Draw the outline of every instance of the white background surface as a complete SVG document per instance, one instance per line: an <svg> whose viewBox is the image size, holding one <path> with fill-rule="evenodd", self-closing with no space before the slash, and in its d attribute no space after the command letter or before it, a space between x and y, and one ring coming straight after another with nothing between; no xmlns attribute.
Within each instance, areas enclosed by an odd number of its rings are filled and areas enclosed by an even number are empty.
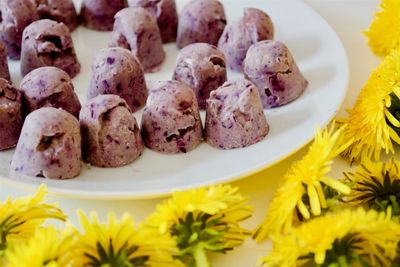
<svg viewBox="0 0 400 267"><path fill-rule="evenodd" d="M372 69L376 67L379 61L369 50L366 40L361 32L368 27L374 11L378 4L377 0L305 0L309 4L327 20L340 36L346 48L350 63L351 75L348 95L338 115L343 117L347 108L351 107L359 90L367 79ZM254 217L245 224L249 227L255 227L262 219L280 179L290 164L301 157L306 150L304 149L278 164L259 173L232 184L241 188L241 193L250 198L250 204L254 206L255 212ZM120 215L126 211L130 212L137 220L141 220L149 214L160 200L120 201L92 201L73 199L55 198L62 208L74 223L76 222L76 208L81 208L86 211L96 210L103 219L109 211L113 211ZM267 253L266 248L268 244L259 247L249 240L245 245L227 255L212 256L212 264L216 267L246 267L259 266L257 257ZM0 199L4 200L8 195L17 196L27 193L12 189L0 184ZM343 160L338 160L332 172L333 177L341 177L343 171L350 167ZM281 0L287 2L290 9L290 0ZM204 175L208 175L205 170Z"/></svg>

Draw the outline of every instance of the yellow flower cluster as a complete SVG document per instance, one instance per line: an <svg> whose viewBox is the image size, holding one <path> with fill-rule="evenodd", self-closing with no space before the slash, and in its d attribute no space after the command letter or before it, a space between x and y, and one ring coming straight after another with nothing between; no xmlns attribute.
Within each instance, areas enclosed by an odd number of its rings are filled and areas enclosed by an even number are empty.
<svg viewBox="0 0 400 267"><path fill-rule="evenodd" d="M80 222L80 231L69 222L63 230L58 230L53 227L41 227L42 223L49 218L65 220L66 216L53 204L47 204L43 202L46 192L45 186L41 186L36 195L32 197L18 199L14 201L8 199L4 204L0 204L0 231L2 243L0 258L0 265L8 267L77 267L86 266L117 267L156 267L191 266L205 267L209 265L206 252L225 252L242 243L244 239L250 235L250 231L240 227L239 223L251 216L252 212L251 208L245 205L246 199L238 193L238 189L227 185L217 186L175 193L169 200L158 206L157 210L146 222L136 225L129 214L125 214L118 220L114 213L109 214L107 223L101 223L93 211L88 218L83 211L78 211Z"/></svg>
<svg viewBox="0 0 400 267"><path fill-rule="evenodd" d="M381 153L391 154L395 153L395 144L400 144L400 0L382 0L379 11L375 14L375 18L366 34L373 52L385 57L362 89L353 108L348 111L348 118L339 120L337 131L325 130L317 134L314 142L303 159L293 165L286 174L271 203L265 220L256 230L254 236L259 241L269 238L273 244L273 249L263 260L263 266L327 266L331 267L362 266L400 266L400 162L393 158L386 162L379 162ZM361 163L356 170L346 173L344 178L336 181L326 178L333 160L339 154L352 163Z"/></svg>
<svg viewBox="0 0 400 267"><path fill-rule="evenodd" d="M347 126L345 136L347 140L353 140L351 146L343 152L343 156L352 162L359 162L359 161L373 158L379 161L382 150L387 154L394 153L394 149L393 142L399 144L400 140L399 134L400 120L399 114L400 110L400 50L396 49L382 61L380 65L371 75L367 83L361 91L353 108L348 111L349 117L341 121Z"/></svg>
<svg viewBox="0 0 400 267"><path fill-rule="evenodd" d="M393 50L399 48L400 44L400 1L396 0L383 0L380 5L380 10L375 13L375 17L371 24L369 29L365 33L368 38L370 46L375 54L379 56L384 56L388 54Z"/></svg>
<svg viewBox="0 0 400 267"><path fill-rule="evenodd" d="M349 143L344 141L344 136L345 126L336 131L333 123L330 128L323 130L317 130L314 141L311 145L307 154L299 161L293 164L286 174L283 179L283 183L278 189L274 197L269 206L269 211L262 225L256 230L255 234L256 240L260 241L266 238L270 234L285 233L289 232L295 223L299 221L298 214L305 220L309 219L313 216L320 216L323 210L328 208L328 205L324 188L329 187L342 194L350 194L350 188L345 184L328 176L334 158L338 156L342 151L348 147Z"/></svg>
<svg viewBox="0 0 400 267"><path fill-rule="evenodd" d="M241 227L239 223L249 218L252 213L251 207L245 205L247 199L242 196L238 193L238 189L227 185L219 185L207 189L201 188L184 192L177 192L169 199L157 206L156 212L148 218L147 224L157 229L162 233L170 233L175 239L180 250L180 258L182 262L188 266L193 266L204 267L209 266L205 253L208 251L224 253L243 243L244 239L250 236L251 232Z"/></svg>
<svg viewBox="0 0 400 267"><path fill-rule="evenodd" d="M400 237L400 224L395 222L388 216L383 213L379 213L373 210L367 211L360 208L354 211L346 210L326 215L304 223L295 229L288 235L283 236L279 235L273 235L272 238L274 249L268 256L263 259L264 266L269 266L273 267L284 266L288 267L297 266L318 266L322 264L325 266L356 266L356 263L368 263L360 266L390 266L391 262L395 259ZM341 261L348 265L339 265ZM357 258L357 256L363 256L362 260Z"/></svg>

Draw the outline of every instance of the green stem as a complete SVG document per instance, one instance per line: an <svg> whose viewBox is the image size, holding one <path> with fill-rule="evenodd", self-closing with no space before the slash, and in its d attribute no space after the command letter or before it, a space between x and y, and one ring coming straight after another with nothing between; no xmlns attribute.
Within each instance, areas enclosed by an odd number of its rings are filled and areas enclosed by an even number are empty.
<svg viewBox="0 0 400 267"><path fill-rule="evenodd" d="M398 204L396 196L392 195L391 196L390 194L389 199L391 202L392 207L393 211L392 209L393 216L395 216L399 214L400 210L399 203Z"/></svg>
<svg viewBox="0 0 400 267"><path fill-rule="evenodd" d="M199 243L194 247L193 254L195 260L196 266L197 267L211 267L208 261L207 256L201 243Z"/></svg>
<svg viewBox="0 0 400 267"><path fill-rule="evenodd" d="M350 265L348 264L346 256L342 255L338 257L339 266L342 267L350 267Z"/></svg>

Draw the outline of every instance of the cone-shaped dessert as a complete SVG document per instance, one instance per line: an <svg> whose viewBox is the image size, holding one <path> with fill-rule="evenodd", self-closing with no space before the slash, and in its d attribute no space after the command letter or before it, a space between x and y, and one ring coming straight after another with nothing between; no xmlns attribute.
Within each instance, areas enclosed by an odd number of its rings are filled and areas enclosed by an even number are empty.
<svg viewBox="0 0 400 267"><path fill-rule="evenodd" d="M151 90L142 118L142 135L146 145L151 149L156 151L170 154L177 153L185 153L190 151L197 147L202 142L202 128L197 101L193 90L184 83L177 81L162 82L155 88Z"/></svg>
<svg viewBox="0 0 400 267"><path fill-rule="evenodd" d="M217 0L192 0L185 5L180 15L178 24L177 43L178 48L182 48L190 44L199 42L212 44L213 45L217 45L219 39L226 25L226 20L224 8L221 2Z"/></svg>
<svg viewBox="0 0 400 267"><path fill-rule="evenodd" d="M116 13L127 6L126 0L83 0L80 13L80 17L83 25L89 28L100 31L111 31L113 27L114 21L114 17Z"/></svg>
<svg viewBox="0 0 400 267"><path fill-rule="evenodd" d="M64 109L79 119L79 114L81 107L79 100L75 92L71 79L68 74L64 71L55 67L41 67L32 71L25 76L21 82L20 89L22 92L25 113L30 113L37 109L44 107L51 107Z"/></svg>
<svg viewBox="0 0 400 267"><path fill-rule="evenodd" d="M254 8L246 8L244 11L244 16L239 20L232 23L228 23L219 41L218 46L225 55L229 67L234 70L242 71L242 65L250 46L260 41L273 39L274 33L274 26L269 16L261 10Z"/></svg>
<svg viewBox="0 0 400 267"><path fill-rule="evenodd" d="M200 109L205 109L206 102L211 92L219 87L226 81L227 77L225 58L222 52L212 45L204 43L196 43L187 46L180 51L178 57L173 79L183 82L190 86L195 92Z"/></svg>
<svg viewBox="0 0 400 267"><path fill-rule="evenodd" d="M227 82L222 86L211 93L210 97L207 102L205 130L207 142L214 147L222 149L229 149L246 147L263 140L270 130L265 116L258 91L255 85L247 80L243 79L235 82Z"/></svg>
<svg viewBox="0 0 400 267"><path fill-rule="evenodd" d="M145 104L148 93L143 70L141 65L136 57L131 52L126 49L117 47L115 48L108 48L100 50L96 56L92 65L92 76L88 93L88 98L90 99L100 94L114 94L119 96L127 102L131 110L135 111L141 108Z"/></svg>
<svg viewBox="0 0 400 267"><path fill-rule="evenodd" d="M83 156L86 161L95 166L102 167L118 167L126 165L132 162L140 156L144 149L140 131L135 118L131 112L125 100L115 95L100 95L88 101L82 109L80 116L80 121L83 144Z"/></svg>
<svg viewBox="0 0 400 267"><path fill-rule="evenodd" d="M31 113L26 117L13 159L11 165L11 170L15 172L30 176L50 178L51 179L64 179L76 177L80 173L81 165L81 138L79 124L78 120L71 114L63 110L50 107L46 107L37 110Z"/></svg>
<svg viewBox="0 0 400 267"><path fill-rule="evenodd" d="M138 58L146 72L154 72L159 69L165 58L165 54L159 29L157 23L156 18L143 8L139 7L129 7L131 8L126 8L117 13L115 17L115 22L110 44L110 47L121 47L130 50Z"/></svg>
<svg viewBox="0 0 400 267"><path fill-rule="evenodd" d="M37 68L47 66L52 66L57 67L65 71L73 78L80 72L80 64L78 61L69 29L65 24L47 19L39 20L31 24L24 30L21 57L21 72L24 77L27 74L31 71Z"/></svg>
<svg viewBox="0 0 400 267"><path fill-rule="evenodd" d="M264 108L270 108L280 106L288 103L294 100L300 96L308 85L308 83L300 71L293 57L287 47L283 43L276 41L262 41L252 46L251 46L247 53L244 63L244 72L246 77L250 80L258 87Z"/></svg>
<svg viewBox="0 0 400 267"><path fill-rule="evenodd" d="M0 11L1 16L0 29L0 39L4 44L6 48L8 56L13 59L19 59L21 54L21 45L23 32L26 27L31 23L39 19L38 13L34 4L31 0L0 0Z"/></svg>
<svg viewBox="0 0 400 267"><path fill-rule="evenodd" d="M10 84L7 80L0 78L0 143L0 150L2 150L14 147L17 143L19 138L23 122L23 119L21 107L21 94L17 88Z"/></svg>
<svg viewBox="0 0 400 267"><path fill-rule="evenodd" d="M164 43L174 42L176 39L177 31L178 17L175 0L156 0L158 1L150 0L130 0L129 2L130 6L135 7L142 7L149 11L152 15L156 17L162 39Z"/></svg>
<svg viewBox="0 0 400 267"><path fill-rule="evenodd" d="M5 80L11 81L7 57L7 52L5 47L1 41L0 42L0 78L7 79Z"/></svg>
<svg viewBox="0 0 400 267"><path fill-rule="evenodd" d="M78 26L79 22L77 12L74 5L72 0L34 0L35 4L36 4L37 10L41 19L50 19L55 21L64 23L71 31L75 30Z"/></svg>

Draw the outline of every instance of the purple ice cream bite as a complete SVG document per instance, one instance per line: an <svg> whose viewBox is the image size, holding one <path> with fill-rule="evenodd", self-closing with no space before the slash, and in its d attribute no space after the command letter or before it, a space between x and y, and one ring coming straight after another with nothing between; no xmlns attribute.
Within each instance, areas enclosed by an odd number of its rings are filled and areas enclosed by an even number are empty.
<svg viewBox="0 0 400 267"><path fill-rule="evenodd" d="M90 83L88 94L88 100L100 94L114 94L119 96L127 102L132 111L136 111L142 107L145 104L148 94L144 73L141 65L138 60L129 50L117 47L115 48L108 48L100 50L95 57L92 66L92 77Z"/></svg>
<svg viewBox="0 0 400 267"><path fill-rule="evenodd" d="M21 89L25 113L30 113L42 107L51 107L63 109L78 118L81 107L79 100L75 92L70 76L64 71L55 67L41 67L32 71L25 76L21 82L20 91Z"/></svg>
<svg viewBox="0 0 400 267"><path fill-rule="evenodd" d="M102 167L118 167L126 165L137 159L142 153L144 149L144 145L141 136L140 131L135 118L131 112L127 103L121 98L115 95L99 95L86 103L83 107L80 114L80 121L83 143L83 156L85 161L95 166Z"/></svg>
<svg viewBox="0 0 400 267"><path fill-rule="evenodd" d="M78 120L71 114L63 110L50 107L46 107L37 110L31 113L26 117L18 144L11 163L11 170L28 176L41 177L53 179L65 179L75 177L79 175L81 167L81 138L79 124Z"/></svg>
<svg viewBox="0 0 400 267"><path fill-rule="evenodd" d="M75 51L73 41L71 37L70 31L66 25L49 19L44 19L31 23L24 31L23 36L21 58L21 72L24 77L27 74L31 71L37 68L47 66L53 66L61 69L65 71L73 78L80 72L80 64L78 61Z"/></svg>
<svg viewBox="0 0 400 267"><path fill-rule="evenodd" d="M114 17L116 13L127 6L127 0L83 0L80 13L80 18L84 26L94 30L103 31L112 31L114 22Z"/></svg>
<svg viewBox="0 0 400 267"><path fill-rule="evenodd" d="M186 83L189 86L194 89L198 103L200 109L205 109L207 100L211 92L221 86L226 81L227 77L225 58L223 53L216 47L212 45L204 43L196 43L187 46L181 50L178 56L176 67L174 72L173 79Z"/></svg>
<svg viewBox="0 0 400 267"><path fill-rule="evenodd" d="M178 153L185 153L190 151L197 147L201 142L203 138L201 121L197 101L193 90L184 83L177 81L160 82L157 87L151 90L147 103L142 116L142 135L146 146L155 151L171 154Z"/></svg>
<svg viewBox="0 0 400 267"><path fill-rule="evenodd" d="M300 71L292 55L286 46L286 45L281 42L268 40L266 41L262 41L250 47L247 53L244 63L244 72L246 77L250 80L258 87L264 108L272 108L286 104L294 100L300 96L308 85L308 81L304 77Z"/></svg>
<svg viewBox="0 0 400 267"><path fill-rule="evenodd" d="M179 17L177 39L177 45L180 49L190 44L199 42L204 43L208 43L213 45L217 45L219 39L226 25L226 18L224 8L221 2L217 0L192 0L185 5Z"/></svg>
<svg viewBox="0 0 400 267"><path fill-rule="evenodd" d="M207 101L205 129L205 133L207 142L214 147L221 149L230 149L246 147L256 143L264 139L269 131L269 126L263 111L263 107L261 101L258 90L254 84L247 80L242 79L235 82L227 82L222 86L211 93L210 97Z"/></svg>
<svg viewBox="0 0 400 267"><path fill-rule="evenodd" d="M273 39L274 33L274 26L269 16L261 10L254 8L245 8L243 17L239 20L228 24L219 40L218 47L225 55L229 67L234 70L241 71L243 67L242 65L250 46L260 41Z"/></svg>
<svg viewBox="0 0 400 267"><path fill-rule="evenodd" d="M23 32L26 27L31 23L39 19L38 13L34 4L31 0L0 0L0 12L1 16L0 27L0 39L4 44L6 48L8 56L13 59L20 59L21 51L21 44Z"/></svg>
<svg viewBox="0 0 400 267"><path fill-rule="evenodd" d="M129 2L130 6L135 7L142 7L149 11L152 15L156 17L161 36L164 43L174 42L176 40L178 20L178 17L175 0L130 0Z"/></svg>
<svg viewBox="0 0 400 267"><path fill-rule="evenodd" d="M145 72L153 72L158 71L165 58L165 54L159 29L157 23L156 18L143 8L141 7L129 7L131 8L126 8L117 13L115 17L116 18L113 31L111 38L110 47L121 47L130 50L139 60L142 65Z"/></svg>
<svg viewBox="0 0 400 267"><path fill-rule="evenodd" d="M72 0L32 0L35 2L37 10L39 14L40 19L50 19L55 21L64 23L71 31L75 30L78 26L79 22L77 12L75 8L74 4Z"/></svg>
<svg viewBox="0 0 400 267"><path fill-rule="evenodd" d="M18 89L8 82L7 80L0 78L0 150L3 150L14 147L18 141L23 123L23 119L21 107L21 94Z"/></svg>
<svg viewBox="0 0 400 267"><path fill-rule="evenodd" d="M0 40L0 78L7 79L5 80L11 81L7 57L7 52L5 47L3 43Z"/></svg>

